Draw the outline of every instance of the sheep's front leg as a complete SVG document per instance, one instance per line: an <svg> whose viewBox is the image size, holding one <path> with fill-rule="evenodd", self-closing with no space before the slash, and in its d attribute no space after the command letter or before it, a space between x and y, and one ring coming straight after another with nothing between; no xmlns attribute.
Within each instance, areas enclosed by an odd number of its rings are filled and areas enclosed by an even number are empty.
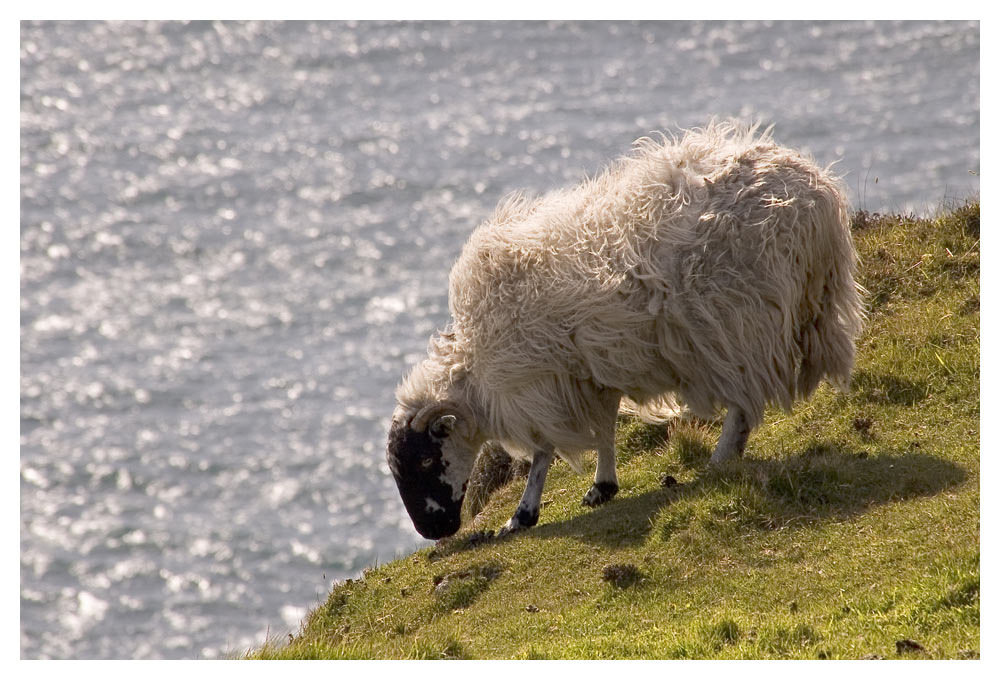
<svg viewBox="0 0 1000 680"><path fill-rule="evenodd" d="M617 494L619 487L617 482L615 449L612 434L612 442L601 445L597 450L598 456L594 483L582 500L582 506L595 507L609 501Z"/></svg>
<svg viewBox="0 0 1000 680"><path fill-rule="evenodd" d="M599 424L599 442L597 448L597 465L593 484L582 500L582 506L595 507L611 500L617 493L619 489L616 470L615 433L617 415L622 394L612 390L605 390L602 395L604 405L603 415Z"/></svg>
<svg viewBox="0 0 1000 680"><path fill-rule="evenodd" d="M735 457L742 455L751 429L745 413L741 408L731 405L728 410L720 438L710 460L710 464L721 464Z"/></svg>
<svg viewBox="0 0 1000 680"><path fill-rule="evenodd" d="M535 452L529 471L526 486L515 513L499 532L497 536L503 536L525 528L532 527L537 523L540 511L541 496L548 470L554 457L554 450L551 446Z"/></svg>

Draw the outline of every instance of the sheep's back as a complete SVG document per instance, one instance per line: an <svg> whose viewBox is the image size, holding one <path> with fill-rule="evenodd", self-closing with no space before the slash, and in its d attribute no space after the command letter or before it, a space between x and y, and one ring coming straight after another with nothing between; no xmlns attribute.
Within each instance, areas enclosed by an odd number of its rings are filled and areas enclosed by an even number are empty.
<svg viewBox="0 0 1000 680"><path fill-rule="evenodd" d="M809 392L812 377L796 388L804 361L803 328L827 315L840 318L819 341L838 348L815 356L817 374L842 375L853 359L853 337L860 323L860 309L853 281L854 253L846 223L846 201L836 179L796 152L776 146L768 137L726 135L712 128L702 135L690 134L676 144L643 143L636 154L579 187L531 201L519 200L475 231L451 273L450 290L454 329L466 370L491 390L513 392L551 376L613 387L641 402L675 391L695 412L707 414L721 403L737 403L758 417L767 401L789 406L797 392Z"/></svg>

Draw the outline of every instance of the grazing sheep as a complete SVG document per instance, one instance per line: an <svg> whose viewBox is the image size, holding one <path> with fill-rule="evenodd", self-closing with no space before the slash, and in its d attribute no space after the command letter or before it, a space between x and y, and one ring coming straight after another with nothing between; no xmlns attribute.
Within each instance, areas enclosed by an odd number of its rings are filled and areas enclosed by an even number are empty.
<svg viewBox="0 0 1000 680"><path fill-rule="evenodd" d="M488 439L502 444L513 456L532 460L524 495L502 534L537 523L541 491L550 464L556 454L580 473L582 452L597 449L596 476L582 504L595 507L617 494L614 440L616 415L623 401L644 416L667 415L682 405L698 416L711 417L721 406L729 409L711 463L717 464L739 455L768 402L791 408L794 399L808 396L824 376L842 388L849 380L862 313L846 199L837 179L797 152L776 145L768 132L717 122L675 140L638 139L634 153L578 187L533 199L518 195L506 201L471 236L450 275L449 300L453 321L430 341L429 354L399 385L386 458L417 531L433 540L456 533L467 481L478 451Z"/></svg>

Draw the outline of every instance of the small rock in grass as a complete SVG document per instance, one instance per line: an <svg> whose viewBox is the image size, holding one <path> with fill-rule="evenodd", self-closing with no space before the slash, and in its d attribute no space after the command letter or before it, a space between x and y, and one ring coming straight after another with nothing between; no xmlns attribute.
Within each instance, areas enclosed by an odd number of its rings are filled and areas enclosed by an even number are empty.
<svg viewBox="0 0 1000 680"><path fill-rule="evenodd" d="M678 483L676 479L671 475L665 475L661 477L660 482L662 487L668 488L676 486Z"/></svg>
<svg viewBox="0 0 1000 680"><path fill-rule="evenodd" d="M540 611L538 607L532 604L528 604L525 608L527 612L532 613L536 613Z"/></svg>
<svg viewBox="0 0 1000 680"><path fill-rule="evenodd" d="M439 595L443 593L452 585L453 575L448 575L446 576L435 576L433 592Z"/></svg>

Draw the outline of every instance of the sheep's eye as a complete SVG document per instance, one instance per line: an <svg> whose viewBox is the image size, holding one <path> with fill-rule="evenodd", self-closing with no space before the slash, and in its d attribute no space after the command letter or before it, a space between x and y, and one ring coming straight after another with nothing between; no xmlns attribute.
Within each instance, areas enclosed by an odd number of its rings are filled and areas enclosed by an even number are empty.
<svg viewBox="0 0 1000 680"><path fill-rule="evenodd" d="M425 469L429 469L433 464L433 462L434 462L432 458L425 458L420 462L421 467Z"/></svg>

